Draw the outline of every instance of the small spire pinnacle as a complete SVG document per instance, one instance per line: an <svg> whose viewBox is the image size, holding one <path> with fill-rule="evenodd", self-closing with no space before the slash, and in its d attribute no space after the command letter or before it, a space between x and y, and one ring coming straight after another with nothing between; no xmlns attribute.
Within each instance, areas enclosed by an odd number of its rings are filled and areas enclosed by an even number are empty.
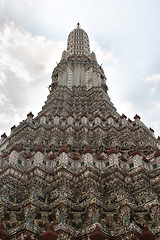
<svg viewBox="0 0 160 240"><path fill-rule="evenodd" d="M67 44L67 56L79 55L80 56L84 55L88 57L90 57L90 53L89 40L87 33L80 27L80 23L78 21L77 26L74 30L69 33Z"/></svg>

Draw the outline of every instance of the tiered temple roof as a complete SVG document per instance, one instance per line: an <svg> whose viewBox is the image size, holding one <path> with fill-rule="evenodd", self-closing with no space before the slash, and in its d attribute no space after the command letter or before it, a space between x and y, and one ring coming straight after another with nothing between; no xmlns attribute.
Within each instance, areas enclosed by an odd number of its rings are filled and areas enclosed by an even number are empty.
<svg viewBox="0 0 160 240"><path fill-rule="evenodd" d="M155 138L153 129L148 129L137 114L133 121L127 118L124 114L120 115L109 98L106 78L103 69L97 62L95 53L90 51L88 35L79 25L69 34L67 48L62 54L62 59L53 71L50 92L44 105L36 117L30 112L25 119L17 126L12 126L10 135L2 134L0 145L0 239L66 239L70 240L99 239L125 239L160 239L160 138Z"/></svg>

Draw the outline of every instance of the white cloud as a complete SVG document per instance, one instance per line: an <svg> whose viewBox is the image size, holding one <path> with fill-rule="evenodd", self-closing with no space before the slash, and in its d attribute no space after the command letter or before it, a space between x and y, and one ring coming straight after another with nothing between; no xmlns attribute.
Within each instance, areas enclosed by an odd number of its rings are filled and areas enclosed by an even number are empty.
<svg viewBox="0 0 160 240"><path fill-rule="evenodd" d="M158 101L152 101L151 103L151 107L152 106L154 111L160 110L160 102Z"/></svg>
<svg viewBox="0 0 160 240"><path fill-rule="evenodd" d="M115 57L115 50L113 46L109 47L111 48L105 51L103 50L97 42L91 39L90 38L91 51L93 50L96 54L98 59L96 59L100 62L102 62L107 61L107 62L111 61L113 63L117 63L117 59Z"/></svg>
<svg viewBox="0 0 160 240"><path fill-rule="evenodd" d="M135 65L135 67L134 65L135 69L144 67L145 65L146 64L142 61L138 61Z"/></svg>
<svg viewBox="0 0 160 240"><path fill-rule="evenodd" d="M21 81L32 82L39 78L44 77L49 71L51 67L55 61L56 55L59 56L59 52L61 52L64 47L64 44L60 42L55 42L48 40L42 36L37 36L33 37L30 33L25 31L21 28L16 26L13 22L9 22L1 28L0 37L1 46L0 47L1 54L0 61L1 67L1 71L3 71L9 67L17 76Z"/></svg>
<svg viewBox="0 0 160 240"><path fill-rule="evenodd" d="M10 128L13 124L12 123L13 120L15 120L15 112L8 98L7 99L3 93L1 93L0 96L0 128L1 126L0 130L4 129L8 130L8 133Z"/></svg>
<svg viewBox="0 0 160 240"><path fill-rule="evenodd" d="M132 118L135 116L135 110L136 108L134 103L132 102L127 101L123 102L120 103L118 100L116 104L118 108L118 112L121 114L124 113L127 117Z"/></svg>
<svg viewBox="0 0 160 240"><path fill-rule="evenodd" d="M14 23L9 21L0 28L0 100L0 121L1 129L8 130L12 125L16 124L24 118L28 112L26 111L32 111L36 114L40 110L43 103L46 99L48 93L47 86L51 83L50 76L55 65L56 61L59 61L61 53L65 48L65 44L63 42L59 42L48 40L42 36L33 36L28 32L21 28ZM7 118L7 121L3 120Z"/></svg>
<svg viewBox="0 0 160 240"><path fill-rule="evenodd" d="M112 46L107 50L102 49L100 45L95 41L92 39L90 39L91 51L91 52L94 51L96 55L97 59L97 62L101 65L102 63L102 68L105 68L105 72L107 73L107 78L113 79L112 78L115 74L115 65L116 65L118 61L115 56L115 50L113 46Z"/></svg>
<svg viewBox="0 0 160 240"><path fill-rule="evenodd" d="M152 75L147 77L146 80L149 82L154 82L155 83L160 82L160 74L154 74Z"/></svg>
<svg viewBox="0 0 160 240"><path fill-rule="evenodd" d="M5 3L5 0L0 0L0 6L3 7Z"/></svg>
<svg viewBox="0 0 160 240"><path fill-rule="evenodd" d="M36 6L37 2L37 0L26 0L26 4L27 3L29 7L34 8Z"/></svg>
<svg viewBox="0 0 160 240"><path fill-rule="evenodd" d="M150 95L153 96L155 94L156 90L156 88L154 87L150 89Z"/></svg>
<svg viewBox="0 0 160 240"><path fill-rule="evenodd" d="M155 131L160 135L160 121L153 121L153 126Z"/></svg>

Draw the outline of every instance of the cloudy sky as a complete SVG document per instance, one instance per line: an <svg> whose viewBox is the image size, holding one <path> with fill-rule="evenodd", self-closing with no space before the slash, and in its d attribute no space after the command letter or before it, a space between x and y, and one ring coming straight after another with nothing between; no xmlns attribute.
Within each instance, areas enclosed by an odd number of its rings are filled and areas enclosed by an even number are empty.
<svg viewBox="0 0 160 240"><path fill-rule="evenodd" d="M80 0L82 1L73 0L0 0L0 135L5 132L10 133L10 127L18 124L21 120L25 119L27 114L31 111L36 115L40 110L46 99L48 94L48 87L51 82L51 74L53 69L60 60L62 51L66 49L68 33L76 27L77 22L80 22L81 26L89 35L91 49L96 53L98 62L103 66L107 79L107 83L111 99L120 114L123 113L133 120L136 113L141 116L141 120L149 127L153 127L156 136L160 135L160 32L159 28L160 22L160 0Z"/></svg>

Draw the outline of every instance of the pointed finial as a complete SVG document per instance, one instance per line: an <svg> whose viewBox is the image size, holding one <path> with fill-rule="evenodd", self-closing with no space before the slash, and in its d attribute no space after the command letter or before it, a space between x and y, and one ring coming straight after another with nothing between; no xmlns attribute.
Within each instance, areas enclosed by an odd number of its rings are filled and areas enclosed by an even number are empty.
<svg viewBox="0 0 160 240"><path fill-rule="evenodd" d="M80 28L80 23L78 21L77 26L77 28Z"/></svg>

